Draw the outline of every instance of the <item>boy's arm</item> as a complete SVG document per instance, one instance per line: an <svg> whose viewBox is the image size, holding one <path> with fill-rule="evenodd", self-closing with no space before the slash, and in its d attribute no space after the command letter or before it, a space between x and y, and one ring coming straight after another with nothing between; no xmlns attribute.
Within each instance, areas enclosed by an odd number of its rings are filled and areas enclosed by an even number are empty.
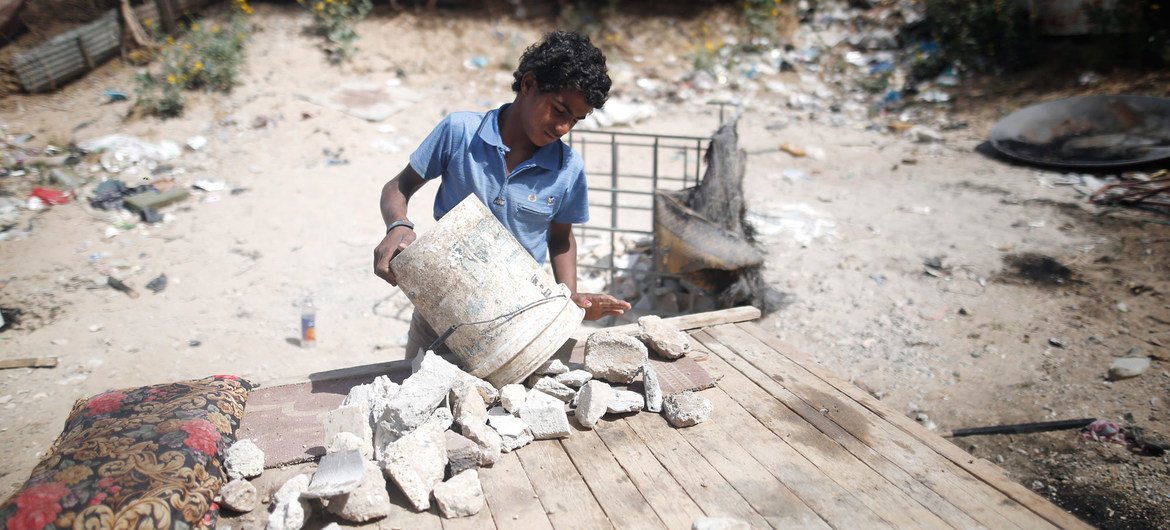
<svg viewBox="0 0 1170 530"><path fill-rule="evenodd" d="M577 260L576 243L570 223L551 223L548 244L551 264L555 280L566 285L573 294L571 299L586 311L585 320L595 320L608 316L618 316L631 308L629 303L607 294L578 293L576 288L577 280Z"/></svg>
<svg viewBox="0 0 1170 530"><path fill-rule="evenodd" d="M419 174L408 164L399 174L384 185L380 200L380 208L382 217L387 226L399 221L407 220L409 199L425 182ZM390 262L398 253L415 241L416 235L411 227L397 226L387 232L383 239L374 250L374 273L393 285L397 285L396 279L390 269Z"/></svg>

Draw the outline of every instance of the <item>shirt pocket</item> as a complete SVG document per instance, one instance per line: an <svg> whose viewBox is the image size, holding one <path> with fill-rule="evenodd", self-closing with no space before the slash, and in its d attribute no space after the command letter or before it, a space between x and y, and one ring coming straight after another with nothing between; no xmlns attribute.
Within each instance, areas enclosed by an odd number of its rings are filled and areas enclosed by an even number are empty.
<svg viewBox="0 0 1170 530"><path fill-rule="evenodd" d="M552 205L539 201L529 201L526 199L522 201L517 201L517 214L520 219L527 221L551 221L555 211Z"/></svg>

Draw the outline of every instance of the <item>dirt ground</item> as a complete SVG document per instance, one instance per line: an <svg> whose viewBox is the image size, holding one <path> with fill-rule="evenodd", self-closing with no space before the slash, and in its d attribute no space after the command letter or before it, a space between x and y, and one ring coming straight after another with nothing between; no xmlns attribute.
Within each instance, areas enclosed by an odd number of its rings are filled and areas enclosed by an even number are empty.
<svg viewBox="0 0 1170 530"><path fill-rule="evenodd" d="M11 135L32 133L32 145L64 145L116 133L182 144L198 134L209 144L174 161L182 184L205 178L226 181L224 192L201 193L168 210L165 223L106 233L120 219L78 202L20 215L25 236L0 241L0 306L19 320L0 334L0 358L58 356L57 368L0 370L0 497L12 494L56 437L74 400L107 390L231 372L263 384L315 372L400 358L410 312L404 296L371 274L372 249L384 233L376 202L381 185L407 163L409 153L441 117L454 110L486 110L511 99L511 72L500 68L552 23L464 13L434 15L378 13L357 27L362 39L352 64L329 66L299 7L258 4L243 83L230 96L196 94L180 119L126 118L131 102L103 103L106 88L132 91L135 68L113 61L55 94L6 96L0 103L0 121ZM926 144L858 124L832 126L786 106L787 98L761 90L741 91L740 146L749 153L745 189L749 209L761 219L799 219L800 231L777 222L759 241L767 256L766 280L784 295L785 306L763 318L763 324L837 373L939 432L958 428L1096 417L1143 428L1149 436L1169 440L1170 218L1098 208L1058 173L1016 166L976 153L993 122L1021 105L1062 95L1061 89L1034 90L1025 97L1005 97L982 89L962 98L950 119L968 127L945 132L945 143ZM1164 528L1170 520L1170 460L1063 432L957 438L954 442L1093 524L1115 528ZM718 124L718 111L699 97L649 99L632 84L642 76L671 81L688 68L688 20L646 19L641 31L609 52L617 95L654 104L657 116L624 130L708 136ZM377 124L308 101L354 80L375 83L406 104L404 110ZM310 294L317 307L319 346L298 348L299 302ZM1137 378L1111 382L1105 377L1113 358L1134 355L1153 358L1151 368ZM430 226L431 185L411 203L420 233ZM824 159L796 158L778 149L784 143L823 149ZM136 299L104 286L111 272L142 293ZM28 182L0 178L0 195L27 194ZM170 279L166 290L154 295L143 286L162 272ZM485 69L468 69L463 63L476 55L491 60ZM797 84L797 73L776 73L774 79Z"/></svg>

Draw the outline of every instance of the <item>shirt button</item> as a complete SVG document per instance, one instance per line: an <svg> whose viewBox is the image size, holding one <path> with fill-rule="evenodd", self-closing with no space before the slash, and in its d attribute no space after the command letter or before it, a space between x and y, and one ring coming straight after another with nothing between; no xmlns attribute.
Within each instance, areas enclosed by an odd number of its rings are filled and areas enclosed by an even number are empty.
<svg viewBox="0 0 1170 530"><path fill-rule="evenodd" d="M498 206L503 206L505 205L505 201L502 197L498 197L492 202Z"/></svg>
<svg viewBox="0 0 1170 530"><path fill-rule="evenodd" d="M536 201L536 197L534 194L530 194L527 199L531 202L535 202Z"/></svg>

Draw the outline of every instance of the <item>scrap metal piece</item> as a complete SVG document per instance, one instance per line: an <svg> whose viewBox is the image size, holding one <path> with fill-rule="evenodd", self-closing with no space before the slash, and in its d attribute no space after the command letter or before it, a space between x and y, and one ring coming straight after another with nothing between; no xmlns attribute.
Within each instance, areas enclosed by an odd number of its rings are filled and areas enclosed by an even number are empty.
<svg viewBox="0 0 1170 530"><path fill-rule="evenodd" d="M316 498L327 498L349 493L358 487L362 481L364 469L363 459L359 450L348 450L343 452L331 453L323 456L308 488L302 496Z"/></svg>

